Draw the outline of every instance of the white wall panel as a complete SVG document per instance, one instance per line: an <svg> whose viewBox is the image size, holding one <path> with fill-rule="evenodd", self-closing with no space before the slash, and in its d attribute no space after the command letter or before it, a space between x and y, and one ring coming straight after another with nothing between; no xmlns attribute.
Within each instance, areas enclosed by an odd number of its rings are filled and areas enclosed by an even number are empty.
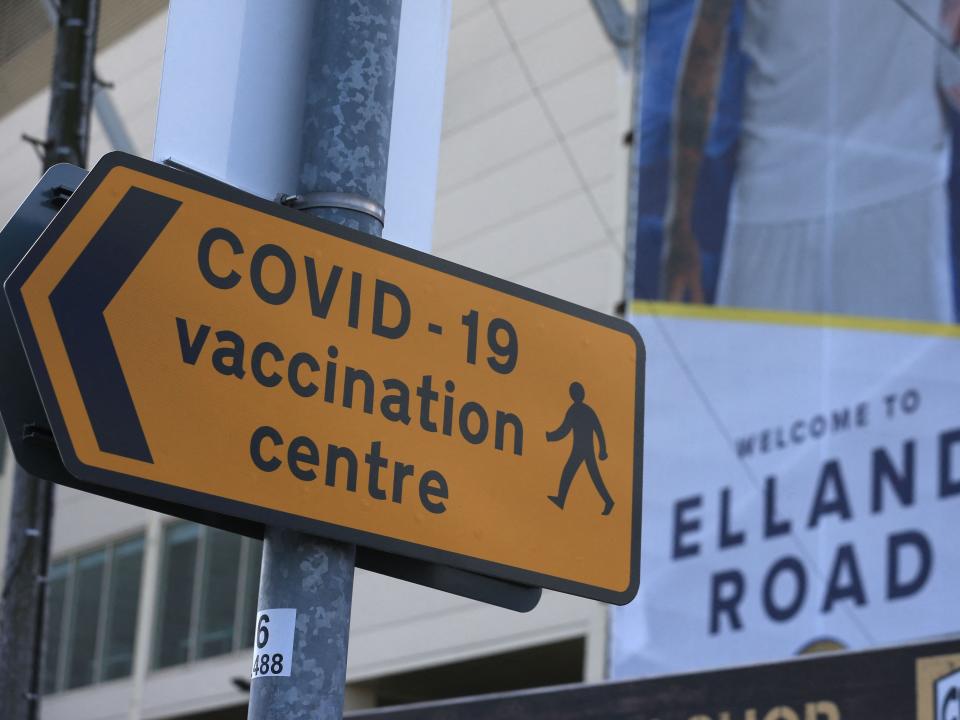
<svg viewBox="0 0 960 720"><path fill-rule="evenodd" d="M576 15L582 14L588 4L582 0L551 0L547 2L531 2L527 0L499 0L498 7L510 30L511 35L518 41L544 32Z"/></svg>
<svg viewBox="0 0 960 720"><path fill-rule="evenodd" d="M525 215L512 222L501 223L483 234L444 247L443 252L446 257L456 262L494 274L509 274L514 277L526 272L532 272L543 266L545 258L567 255L602 241L604 230L589 202L579 190L574 190L544 208Z"/></svg>
<svg viewBox="0 0 960 720"><path fill-rule="evenodd" d="M543 89L543 98L549 111L564 135L572 133L591 125L600 119L614 116L614 108L610 101L616 90L616 80L619 69L617 61L613 57L605 56L598 61L591 62Z"/></svg>
<svg viewBox="0 0 960 720"><path fill-rule="evenodd" d="M471 67L455 78L448 76L446 85L443 127L443 137L473 125L478 124L528 97L530 90L517 56L511 52ZM441 159L445 149L441 145Z"/></svg>
<svg viewBox="0 0 960 720"><path fill-rule="evenodd" d="M613 55L613 50L588 2L583 2L581 11L558 24L547 28L543 32L519 42L519 52L529 68L535 82L539 85L546 84L605 57Z"/></svg>

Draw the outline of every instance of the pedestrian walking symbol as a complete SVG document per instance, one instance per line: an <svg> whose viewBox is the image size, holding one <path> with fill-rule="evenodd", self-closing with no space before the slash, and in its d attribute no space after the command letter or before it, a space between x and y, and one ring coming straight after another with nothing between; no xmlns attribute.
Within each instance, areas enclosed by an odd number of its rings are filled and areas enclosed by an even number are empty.
<svg viewBox="0 0 960 720"><path fill-rule="evenodd" d="M602 515L609 515L614 506L614 502L603 482L597 461L597 457L602 461L607 459L606 443L601 424L594 410L584 402L586 392L580 382L572 382L569 388L569 394L573 402L567 411L562 423L557 429L546 433L546 441L553 442L561 440L572 432L573 438L571 453L563 469L557 494L548 496L549 500L562 510L565 505L567 494L574 477L581 465L585 464L596 490L605 503ZM596 436L599 447L599 454L595 455L594 436Z"/></svg>

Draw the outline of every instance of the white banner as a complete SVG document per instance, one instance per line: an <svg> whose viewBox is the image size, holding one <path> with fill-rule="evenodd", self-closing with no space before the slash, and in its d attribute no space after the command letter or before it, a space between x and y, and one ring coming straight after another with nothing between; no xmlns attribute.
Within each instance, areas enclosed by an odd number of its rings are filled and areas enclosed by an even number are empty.
<svg viewBox="0 0 960 720"><path fill-rule="evenodd" d="M611 674L617 679L785 659L815 645L859 648L960 631L960 327L637 302L632 319L645 339L647 356L641 592L632 604L612 611Z"/></svg>

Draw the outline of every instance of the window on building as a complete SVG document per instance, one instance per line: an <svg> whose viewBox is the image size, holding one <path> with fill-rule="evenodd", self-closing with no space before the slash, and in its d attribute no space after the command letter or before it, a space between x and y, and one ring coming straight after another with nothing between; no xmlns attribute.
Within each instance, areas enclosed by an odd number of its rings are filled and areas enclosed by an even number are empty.
<svg viewBox="0 0 960 720"><path fill-rule="evenodd" d="M200 532L201 528L195 525L178 524L167 526L164 536L164 553L160 584L161 600L158 617L158 632L155 642L157 667L164 667L185 662L188 656L195 577Z"/></svg>
<svg viewBox="0 0 960 720"><path fill-rule="evenodd" d="M161 668L227 653L252 645L262 546L260 542L222 531L189 523L173 523L165 527L157 627L154 645L154 667Z"/></svg>
<svg viewBox="0 0 960 720"><path fill-rule="evenodd" d="M143 548L143 541L138 539L116 546L113 551L106 616L108 620L104 636L101 671L102 679L109 680L128 676L132 670L138 607Z"/></svg>
<svg viewBox="0 0 960 720"><path fill-rule="evenodd" d="M102 619L101 602L104 591L106 552L102 550L84 554L77 558L74 564L70 625L71 635L67 653L66 686L69 689L91 684L95 675L95 665L97 661L97 648L99 631Z"/></svg>
<svg viewBox="0 0 960 720"><path fill-rule="evenodd" d="M44 693L54 692L58 686L58 668L63 632L63 619L66 601L66 590L69 568L69 562L64 560L51 565L48 575L47 600L47 621L45 625L44 662L43 668L44 676Z"/></svg>
<svg viewBox="0 0 960 720"><path fill-rule="evenodd" d="M49 570L47 600L47 618L44 649L44 691L48 693L85 686L96 682L128 676L131 672L142 566L143 538L138 537L52 562Z"/></svg>

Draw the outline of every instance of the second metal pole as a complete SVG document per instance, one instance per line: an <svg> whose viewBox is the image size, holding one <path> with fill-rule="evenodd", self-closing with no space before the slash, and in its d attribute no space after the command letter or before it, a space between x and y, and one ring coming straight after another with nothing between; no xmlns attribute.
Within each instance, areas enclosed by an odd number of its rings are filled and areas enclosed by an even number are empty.
<svg viewBox="0 0 960 720"><path fill-rule="evenodd" d="M33 477L18 465L14 473L7 558L0 558L0 586L0 715L11 720L34 720L38 718L43 680L42 675L47 578L54 495L54 488L48 480ZM43 164L44 170L59 162L70 162L82 166L86 165L93 86L93 59L95 54L100 0L61 0L56 15L56 47L51 85L51 98ZM21 432L21 428L8 428L8 433Z"/></svg>
<svg viewBox="0 0 960 720"><path fill-rule="evenodd" d="M375 235L381 234L400 17L400 0L337 0L316 4L308 65L299 185L286 202L312 214ZM276 652L258 654L251 691L248 717L252 720L338 720L342 717L355 554L354 547L278 528L269 528L265 531L255 648L271 649L270 631L277 642L285 630L281 625L294 611L292 652L287 660L289 676L276 674Z"/></svg>

